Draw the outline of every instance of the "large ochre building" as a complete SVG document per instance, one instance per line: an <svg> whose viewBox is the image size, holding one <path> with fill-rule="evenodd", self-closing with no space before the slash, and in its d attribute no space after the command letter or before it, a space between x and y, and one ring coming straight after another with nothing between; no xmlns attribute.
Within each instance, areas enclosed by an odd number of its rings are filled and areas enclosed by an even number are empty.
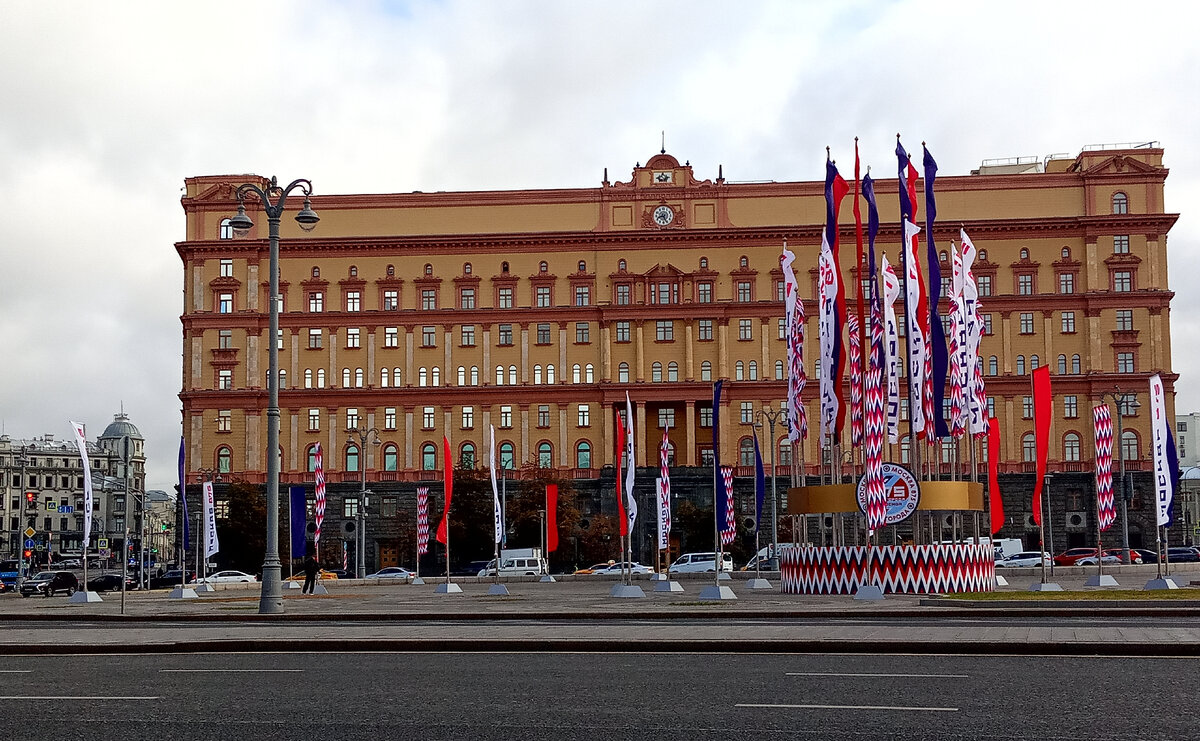
<svg viewBox="0 0 1200 741"><path fill-rule="evenodd" d="M311 201L322 220L307 233L284 214L280 263L280 448L282 483L312 483L313 446L322 443L330 491L346 490L330 517L352 516L363 471L372 490L383 495L367 554L374 564L393 562L400 538L386 528L389 513L409 500L417 482L440 479L442 436L449 437L457 461L487 465L488 425L495 425L500 460L558 468L586 491L612 491L615 408L633 399L638 466L656 467L658 446L666 428L676 469L701 487L711 478L712 381L727 378L721 429L722 461L747 466L757 410L780 407L786 391L780 251L784 241L798 252L797 269L811 316L824 207L822 182L734 182L697 176L691 165L659 152L622 182L603 179L598 188L382 194L316 194ZM1121 446L1129 471L1149 471L1147 378L1160 372L1173 400L1166 235L1178 216L1165 212L1163 149L1149 144L1087 147L1074 157L988 161L971 174L937 179L942 274L949 276L948 244L965 227L980 252L975 268L986 325L982 353L989 396L1003 429L1001 470L1013 476L1011 531L1025 536L1028 492L1033 427L1029 370L1050 365L1055 399L1050 469L1069 475L1051 488L1063 538L1074 543L1093 528L1091 406L1116 388L1128 393ZM268 331L268 246L265 215L250 203L255 226L245 234L229 228L240 183L265 181L254 174L186 178L186 238L175 245L184 267L182 402L190 481L206 468L246 482L265 483ZM900 238L895 178L876 183L883 224L877 244L897 264ZM810 320L806 338L807 404L815 434L817 329ZM849 197L842 207L842 272L854 296L853 224ZM820 457L814 433L803 453L810 473L817 474ZM793 461L781 427L775 426L777 464ZM1138 485L1132 511L1151 517ZM379 431L364 447L352 427ZM896 461L910 458L903 444L889 451Z"/></svg>

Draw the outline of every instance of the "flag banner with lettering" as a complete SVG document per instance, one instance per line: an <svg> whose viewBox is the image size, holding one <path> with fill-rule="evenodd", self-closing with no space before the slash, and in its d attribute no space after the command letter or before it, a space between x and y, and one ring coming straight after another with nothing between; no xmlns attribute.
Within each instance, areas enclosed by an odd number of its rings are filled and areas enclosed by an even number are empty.
<svg viewBox="0 0 1200 741"><path fill-rule="evenodd" d="M915 223L918 210L916 191L917 171L897 136L898 188L902 233L902 267L905 274L907 359L910 406L910 427L915 439L923 435L926 429L925 405L923 399L926 387L926 372L928 353L928 322L929 316L927 296L918 253L918 236L921 230Z"/></svg>
<svg viewBox="0 0 1200 741"><path fill-rule="evenodd" d="M624 481L622 474L622 459L626 450L625 441L626 434L624 420L621 410L616 409L616 441L615 452L616 456L615 477L615 485L618 513L619 535L623 537L628 535L628 525L629 521L626 514L625 499L623 491ZM632 466L632 460L628 463Z"/></svg>
<svg viewBox="0 0 1200 741"><path fill-rule="evenodd" d="M713 390L712 442L715 490L714 497L715 518L717 523L724 524L726 517L726 489L725 480L721 472L722 468L720 462L720 403L723 381L719 380L714 383Z"/></svg>
<svg viewBox="0 0 1200 741"><path fill-rule="evenodd" d="M835 387L836 355L840 342L838 331L840 327L836 313L837 278L831 246L827 238L827 232L823 232L821 249L818 260L817 307L819 348L820 353L819 384L820 403L819 416L819 430L822 442L834 434L839 408L839 398Z"/></svg>
<svg viewBox="0 0 1200 741"><path fill-rule="evenodd" d="M496 468L495 425L490 425L489 439L490 443L489 452L489 459L490 479L493 496L494 524L494 543L501 543L503 532L503 514L497 481Z"/></svg>
<svg viewBox="0 0 1200 741"><path fill-rule="evenodd" d="M191 550L189 518L187 506L186 487L185 444L185 439L181 436L178 459L178 475L180 499L182 507L182 546L184 551Z"/></svg>
<svg viewBox="0 0 1200 741"><path fill-rule="evenodd" d="M801 422L804 411L801 394L806 383L806 376L803 359L804 322L805 318L802 299L798 295L798 286L793 265L796 258L795 253L788 249L785 239L781 261L785 287L785 332L788 363L788 384L786 422L788 438L794 443L807 437L807 421Z"/></svg>
<svg viewBox="0 0 1200 741"><path fill-rule="evenodd" d="M879 291L879 278L875 247L879 221L872 180L869 173L863 181L863 192L868 204L868 293L870 306L869 323L865 333L868 337L867 365L865 371L865 388L864 473L867 479L867 526L870 533L884 526L887 511L886 488L883 473L883 448L886 424L884 403L883 378L885 360L882 303Z"/></svg>
<svg viewBox="0 0 1200 741"><path fill-rule="evenodd" d="M845 292L840 267L840 241L838 225L838 216L842 200L849 191L849 187L827 154L825 187L826 217L821 256L824 266L819 261L819 282L830 294L831 305L822 308L823 330L829 332L828 365L822 367L822 380L826 378L824 371L830 370L829 393L834 401L829 405L834 417L829 433L840 439L844 425L846 406L843 385L846 356L846 349L843 344L842 335L846 319ZM825 249L825 244L829 245L828 255Z"/></svg>
<svg viewBox="0 0 1200 741"><path fill-rule="evenodd" d="M994 535L1002 529L1005 523L1005 519L1002 496L998 478L1000 455L1000 432L998 420L994 417L990 417L987 432L987 450L990 526L990 532Z"/></svg>
<svg viewBox="0 0 1200 741"><path fill-rule="evenodd" d="M948 369L951 397L951 408L950 433L953 438L960 439L966 434L969 418L966 394L968 385L967 378L969 364L967 358L969 349L964 292L965 279L962 256L957 246L951 240L950 249L952 257L952 279L950 288L949 303L952 329L949 341L949 364Z"/></svg>
<svg viewBox="0 0 1200 741"><path fill-rule="evenodd" d="M1042 493L1048 458L1050 427L1053 413L1050 371L1050 366L1046 365L1033 370L1032 377L1036 455L1036 479L1034 483L1032 505L1035 524L1041 527L1042 517Z"/></svg>
<svg viewBox="0 0 1200 741"><path fill-rule="evenodd" d="M856 447L861 444L863 432L863 379L862 356L862 337L858 315L850 314L847 319L847 323L849 351L850 399L850 435L851 445Z"/></svg>
<svg viewBox="0 0 1200 741"><path fill-rule="evenodd" d="M429 533L429 486L419 486L417 490L417 550L419 556L428 553Z"/></svg>
<svg viewBox="0 0 1200 741"><path fill-rule="evenodd" d="M1113 428L1110 410L1107 404L1098 404L1093 408L1097 499L1098 527L1101 532L1109 528L1116 521L1116 512L1112 470Z"/></svg>
<svg viewBox="0 0 1200 741"><path fill-rule="evenodd" d="M206 559L219 551L219 541L217 531L215 515L215 503L213 482L205 481L202 488L202 517L204 525L203 536L203 554Z"/></svg>
<svg viewBox="0 0 1200 741"><path fill-rule="evenodd" d="M557 550L559 539L557 525L558 485L553 483L546 486L546 532L547 554Z"/></svg>
<svg viewBox="0 0 1200 741"><path fill-rule="evenodd" d="M77 447L80 454L83 474L84 490L83 534L81 542L85 551L89 543L92 524L93 502L93 488L89 460L87 452L85 428L83 424L68 420L73 430ZM181 488L181 497L184 492Z"/></svg>
<svg viewBox="0 0 1200 741"><path fill-rule="evenodd" d="M289 486L289 518L290 544L289 557L294 558L305 555L305 547L307 516L307 504L305 487L301 485Z"/></svg>
<svg viewBox="0 0 1200 741"><path fill-rule="evenodd" d="M326 484L323 469L323 454L321 444L317 443L314 447L315 493L315 504L314 515L315 522L314 543L319 543L326 510Z"/></svg>
<svg viewBox="0 0 1200 741"><path fill-rule="evenodd" d="M736 534L736 511L734 499L734 488L733 484L734 470L732 466L721 466L720 471L720 479L723 483L724 493L724 515L722 528L720 532L720 539L721 545L728 545L734 541Z"/></svg>
<svg viewBox="0 0 1200 741"><path fill-rule="evenodd" d="M856 288L856 311L851 314L853 321L848 323L850 386L851 444L855 446L861 445L864 431L864 380L865 366L864 349L870 347L870 331L865 310L865 298L862 286L864 271L864 240L860 198L860 160L857 136L854 145L855 154L852 204L852 211L855 223L856 257L852 273L858 281Z"/></svg>
<svg viewBox="0 0 1200 741"><path fill-rule="evenodd" d="M757 433L755 432L753 436L755 461L755 504L756 508L755 521L755 529L757 533L760 528L765 497L765 472Z"/></svg>
<svg viewBox="0 0 1200 741"><path fill-rule="evenodd" d="M983 325L977 283L973 274L973 266L978 252L964 229L960 231L964 280L963 287L963 311L966 324L966 335L967 387L965 391L968 413L968 430L972 435L981 436L987 433L988 425L987 404L982 361L979 354L983 331Z"/></svg>
<svg viewBox="0 0 1200 741"><path fill-rule="evenodd" d="M934 413L934 436L926 436L931 442L935 438L947 438L950 434L943 412L949 365L945 331L939 312L939 300L943 292L941 288L941 271L938 252L935 244L933 227L936 219L936 203L934 193L937 165L929 150L922 143L925 199L926 238L930 299L929 304L930 316L928 326L930 330L929 341L932 373L929 380L933 393L929 403Z"/></svg>
<svg viewBox="0 0 1200 741"><path fill-rule="evenodd" d="M1149 380L1150 393L1151 433L1155 487L1156 521L1157 526L1166 526L1170 524L1173 493L1172 480L1168 458L1168 425L1165 393L1165 389L1159 374L1155 374Z"/></svg>
<svg viewBox="0 0 1200 741"><path fill-rule="evenodd" d="M882 257L882 276L885 334L883 347L884 351L884 367L886 374L886 386L885 403L887 422L887 435L890 443L898 443L900 396L899 366L900 362L900 348L895 303L899 296L900 290L899 281L894 269L890 264L885 253Z"/></svg>
<svg viewBox="0 0 1200 741"><path fill-rule="evenodd" d="M635 432L633 410L628 392L626 392L626 413L627 421L626 452L628 464L626 470L626 485L625 490L626 502L627 532L632 532L637 518L638 509L634 493L634 488L636 468L635 447Z"/></svg>
<svg viewBox="0 0 1200 741"><path fill-rule="evenodd" d="M657 550L667 550L669 546L669 535L671 527L671 510L669 482L660 477L656 479L656 487L658 508L657 529Z"/></svg>
<svg viewBox="0 0 1200 741"><path fill-rule="evenodd" d="M436 532L436 541L448 546L448 528L452 497L453 476L452 461L448 438L444 435L443 443L444 504L443 509L443 515Z"/></svg>

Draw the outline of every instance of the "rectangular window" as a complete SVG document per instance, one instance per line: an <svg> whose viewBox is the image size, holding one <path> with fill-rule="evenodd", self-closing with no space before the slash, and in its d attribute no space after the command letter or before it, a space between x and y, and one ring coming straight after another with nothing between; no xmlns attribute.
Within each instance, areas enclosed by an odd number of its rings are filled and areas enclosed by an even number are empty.
<svg viewBox="0 0 1200 741"><path fill-rule="evenodd" d="M981 275L976 277L978 292L980 297L992 296L992 277L989 275Z"/></svg>
<svg viewBox="0 0 1200 741"><path fill-rule="evenodd" d="M1064 311L1061 315L1061 333L1073 333L1076 331L1075 326L1075 315L1074 311Z"/></svg>
<svg viewBox="0 0 1200 741"><path fill-rule="evenodd" d="M361 311L361 292L356 290L346 292L346 312L357 312Z"/></svg>
<svg viewBox="0 0 1200 741"><path fill-rule="evenodd" d="M1077 396L1073 395L1067 395L1063 397L1064 413L1064 417L1069 418L1078 418L1078 407Z"/></svg>
<svg viewBox="0 0 1200 741"><path fill-rule="evenodd" d="M590 324L587 322L576 322L576 343L583 344L590 343Z"/></svg>
<svg viewBox="0 0 1200 741"><path fill-rule="evenodd" d="M384 496L381 498L380 515L383 519L395 518L398 513L398 498L394 496Z"/></svg>
<svg viewBox="0 0 1200 741"><path fill-rule="evenodd" d="M233 277L233 259L221 259L219 265L219 273L220 277Z"/></svg>
<svg viewBox="0 0 1200 741"><path fill-rule="evenodd" d="M343 500L343 519L352 519L358 517L359 505L359 498L356 494L355 496L346 496Z"/></svg>
<svg viewBox="0 0 1200 741"><path fill-rule="evenodd" d="M218 369L217 385L219 390L230 390L233 388L232 381L232 369Z"/></svg>
<svg viewBox="0 0 1200 741"><path fill-rule="evenodd" d="M738 281L736 285L736 294L738 302L746 303L752 301L752 284L748 281Z"/></svg>
<svg viewBox="0 0 1200 741"><path fill-rule="evenodd" d="M460 292L460 299L459 304L461 309L472 309L476 308L476 297L474 288L463 288Z"/></svg>
<svg viewBox="0 0 1200 741"><path fill-rule="evenodd" d="M434 428L435 422L435 408L431 406L427 406L422 408L422 428L426 430L430 430Z"/></svg>
<svg viewBox="0 0 1200 741"><path fill-rule="evenodd" d="M1075 294L1075 273L1063 273L1059 275L1059 294Z"/></svg>
<svg viewBox="0 0 1200 741"><path fill-rule="evenodd" d="M576 286L574 290L574 306L590 306L590 286Z"/></svg>
<svg viewBox="0 0 1200 741"><path fill-rule="evenodd" d="M673 329L674 323L670 320L658 320L656 323L656 341L668 342L673 340Z"/></svg>
<svg viewBox="0 0 1200 741"><path fill-rule="evenodd" d="M384 348L394 348L398 347L398 327L384 327Z"/></svg>
<svg viewBox="0 0 1200 741"><path fill-rule="evenodd" d="M498 345L503 346L511 346L513 343L513 330L511 324L500 324L498 327Z"/></svg>
<svg viewBox="0 0 1200 741"><path fill-rule="evenodd" d="M502 405L500 408L500 412L499 419L501 428L512 428L512 407L507 405Z"/></svg>
<svg viewBox="0 0 1200 741"><path fill-rule="evenodd" d="M539 405L537 411L537 426L540 428L548 428L550 425L550 410L549 405Z"/></svg>
<svg viewBox="0 0 1200 741"><path fill-rule="evenodd" d="M233 313L233 293L220 293L218 299L218 313L226 314Z"/></svg>
<svg viewBox="0 0 1200 741"><path fill-rule="evenodd" d="M663 429L675 426L675 410L671 408L660 408L658 411L658 428Z"/></svg>
<svg viewBox="0 0 1200 741"><path fill-rule="evenodd" d="M630 323L627 321L618 321L616 324L616 337L615 341L619 343L626 343L630 342Z"/></svg>
<svg viewBox="0 0 1200 741"><path fill-rule="evenodd" d="M1119 331L1129 331L1133 330L1133 310L1116 310L1116 324L1115 329Z"/></svg>
<svg viewBox="0 0 1200 741"><path fill-rule="evenodd" d="M1128 254L1130 251L1130 240L1128 235L1117 235L1113 237L1113 250L1114 254Z"/></svg>
<svg viewBox="0 0 1200 741"><path fill-rule="evenodd" d="M786 288L785 281L781 280L777 280L775 283L775 302L784 302L786 295ZM868 295L868 289L869 280L863 280L863 296Z"/></svg>
<svg viewBox="0 0 1200 741"><path fill-rule="evenodd" d="M384 408L384 430L396 430L397 420L396 408L392 407Z"/></svg>
<svg viewBox="0 0 1200 741"><path fill-rule="evenodd" d="M437 293L436 289L422 289L421 294L421 306L422 310L433 310L437 309Z"/></svg>
<svg viewBox="0 0 1200 741"><path fill-rule="evenodd" d="M590 408L588 404L578 404L577 419L577 427L590 427Z"/></svg>
<svg viewBox="0 0 1200 741"><path fill-rule="evenodd" d="M422 347L436 347L436 327L432 326L422 326Z"/></svg>
<svg viewBox="0 0 1200 741"><path fill-rule="evenodd" d="M388 311L393 311L397 310L399 305L398 290L385 290L383 294L383 310Z"/></svg>
<svg viewBox="0 0 1200 741"><path fill-rule="evenodd" d="M1022 312L1019 316L1019 325L1021 334L1034 334L1034 316L1032 312Z"/></svg>
<svg viewBox="0 0 1200 741"><path fill-rule="evenodd" d="M743 424L749 424L753 423L753 401L744 401L740 403L740 422Z"/></svg>
<svg viewBox="0 0 1200 741"><path fill-rule="evenodd" d="M786 336L787 326L786 318L777 318L778 340L786 340Z"/></svg>
<svg viewBox="0 0 1200 741"><path fill-rule="evenodd" d="M536 344L543 345L549 345L551 342L551 326L547 323L540 323L536 325Z"/></svg>
<svg viewBox="0 0 1200 741"><path fill-rule="evenodd" d="M309 349L322 349L322 329L309 329L308 334L308 345Z"/></svg>
<svg viewBox="0 0 1200 741"><path fill-rule="evenodd" d="M472 429L474 425L474 413L473 406L463 406L461 412L461 425L462 429Z"/></svg>
<svg viewBox="0 0 1200 741"><path fill-rule="evenodd" d="M347 429L357 429L359 425L359 414L357 408L347 408L346 413L346 425Z"/></svg>
<svg viewBox="0 0 1200 741"><path fill-rule="evenodd" d="M713 284L710 282L702 282L698 284L698 303L712 303L713 299Z"/></svg>
<svg viewBox="0 0 1200 741"><path fill-rule="evenodd" d="M1123 374L1130 374L1135 372L1134 353L1130 352L1118 352L1116 358L1117 372Z"/></svg>
<svg viewBox="0 0 1200 741"><path fill-rule="evenodd" d="M1113 290L1117 292L1129 292L1133 290L1132 286L1133 280L1131 271L1114 271L1113 276Z"/></svg>
<svg viewBox="0 0 1200 741"><path fill-rule="evenodd" d="M1136 416L1136 413L1140 405L1137 401L1137 395L1131 393L1123 395L1118 403L1121 416L1126 417Z"/></svg>
<svg viewBox="0 0 1200 741"><path fill-rule="evenodd" d="M748 319L739 319L739 341L753 340L752 325L752 320Z"/></svg>
<svg viewBox="0 0 1200 741"><path fill-rule="evenodd" d="M1024 419L1031 419L1033 416L1033 400L1031 396L1022 396L1022 415Z"/></svg>
<svg viewBox="0 0 1200 741"><path fill-rule="evenodd" d="M655 290L656 303L661 304L677 304L679 301L679 285L676 283L658 283Z"/></svg>
<svg viewBox="0 0 1200 741"><path fill-rule="evenodd" d="M314 313L319 313L323 311L323 292L316 291L318 292L310 292L308 299L308 311Z"/></svg>
<svg viewBox="0 0 1200 741"><path fill-rule="evenodd" d="M631 302L631 286L626 284L616 285L616 305L629 305Z"/></svg>
<svg viewBox="0 0 1200 741"><path fill-rule="evenodd" d="M713 410L711 406L709 407L698 407L700 427L705 428L711 428L713 419Z"/></svg>
<svg viewBox="0 0 1200 741"><path fill-rule="evenodd" d="M1018 295L1033 295L1033 274L1023 274L1017 276L1017 291Z"/></svg>
<svg viewBox="0 0 1200 741"><path fill-rule="evenodd" d="M277 349L282 350L284 349L284 330L280 329L277 332Z"/></svg>
<svg viewBox="0 0 1200 741"><path fill-rule="evenodd" d="M983 332L986 335L993 335L992 314L988 313L986 314L982 314Z"/></svg>
<svg viewBox="0 0 1200 741"><path fill-rule="evenodd" d="M460 328L460 344L465 347L470 347L476 345L475 334L475 325L462 325Z"/></svg>
<svg viewBox="0 0 1200 741"><path fill-rule="evenodd" d="M361 346L360 341L360 328L347 328L346 333L346 347L349 349L359 348Z"/></svg>
<svg viewBox="0 0 1200 741"><path fill-rule="evenodd" d="M505 309L513 308L514 302L514 290L510 287L502 287L498 289L498 308Z"/></svg>
<svg viewBox="0 0 1200 741"><path fill-rule="evenodd" d="M320 431L320 409L310 408L308 411L308 431Z"/></svg>
<svg viewBox="0 0 1200 741"><path fill-rule="evenodd" d="M218 349L232 349L232 330L219 330L218 335Z"/></svg>
<svg viewBox="0 0 1200 741"><path fill-rule="evenodd" d="M551 290L549 286L537 286L535 294L537 308L547 308L551 307Z"/></svg>
<svg viewBox="0 0 1200 741"><path fill-rule="evenodd" d="M231 410L219 410L217 414L217 432L231 432Z"/></svg>
<svg viewBox="0 0 1200 741"><path fill-rule="evenodd" d="M703 341L711 341L713 338L713 320L707 319L698 320L698 340Z"/></svg>

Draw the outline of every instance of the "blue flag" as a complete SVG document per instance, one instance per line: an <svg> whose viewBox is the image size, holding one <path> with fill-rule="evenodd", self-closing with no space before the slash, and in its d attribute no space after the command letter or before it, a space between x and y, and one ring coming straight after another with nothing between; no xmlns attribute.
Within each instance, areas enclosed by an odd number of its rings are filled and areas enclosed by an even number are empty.
<svg viewBox="0 0 1200 741"><path fill-rule="evenodd" d="M757 434L755 431L754 436L755 474L756 520L756 533L760 528L765 495L765 473Z"/></svg>
<svg viewBox="0 0 1200 741"><path fill-rule="evenodd" d="M288 555L292 558L296 558L296 554L304 555L305 551L306 522L306 504L305 487L301 485L289 487L290 508L289 513L289 524L291 540L291 548Z"/></svg>
<svg viewBox="0 0 1200 741"><path fill-rule="evenodd" d="M1167 424L1167 440L1166 451L1171 490L1171 501L1168 507L1168 518L1166 527L1170 528L1174 524L1175 516L1174 498L1179 491L1179 481L1180 475L1177 450L1171 429L1172 424Z"/></svg>
<svg viewBox="0 0 1200 741"><path fill-rule="evenodd" d="M942 297L940 265L933 235L933 227L936 216L936 206L934 196L934 182L937 171L937 165L927 148L923 147L924 184L926 203L926 234L929 283L930 327L930 343L932 355L932 383L934 399L934 420L936 437L943 438L950 436L943 409L948 372L948 354L944 328L938 310L939 302Z"/></svg>
<svg viewBox="0 0 1200 741"><path fill-rule="evenodd" d="M178 470L179 494L182 505L182 517L183 551L190 550L190 535L189 520L187 508L186 491L185 460L185 439L181 436L178 458Z"/></svg>
<svg viewBox="0 0 1200 741"><path fill-rule="evenodd" d="M726 492L723 477L720 472L719 442L720 436L720 423L719 419L720 413L720 398L723 381L719 380L714 383L712 425L712 439L715 491L715 508L716 522L721 524L719 529L723 529L727 518L726 503Z"/></svg>

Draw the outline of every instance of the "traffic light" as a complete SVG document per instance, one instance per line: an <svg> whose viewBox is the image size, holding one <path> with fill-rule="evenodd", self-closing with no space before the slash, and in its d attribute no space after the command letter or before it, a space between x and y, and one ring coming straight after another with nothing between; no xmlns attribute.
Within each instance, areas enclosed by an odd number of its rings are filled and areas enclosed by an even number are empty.
<svg viewBox="0 0 1200 741"><path fill-rule="evenodd" d="M24 549L24 558L27 559L31 558L33 554L32 550L28 549Z"/></svg>
<svg viewBox="0 0 1200 741"><path fill-rule="evenodd" d="M32 505L35 500L35 493L30 491L31 492L26 492L26 498L28 503Z"/></svg>

